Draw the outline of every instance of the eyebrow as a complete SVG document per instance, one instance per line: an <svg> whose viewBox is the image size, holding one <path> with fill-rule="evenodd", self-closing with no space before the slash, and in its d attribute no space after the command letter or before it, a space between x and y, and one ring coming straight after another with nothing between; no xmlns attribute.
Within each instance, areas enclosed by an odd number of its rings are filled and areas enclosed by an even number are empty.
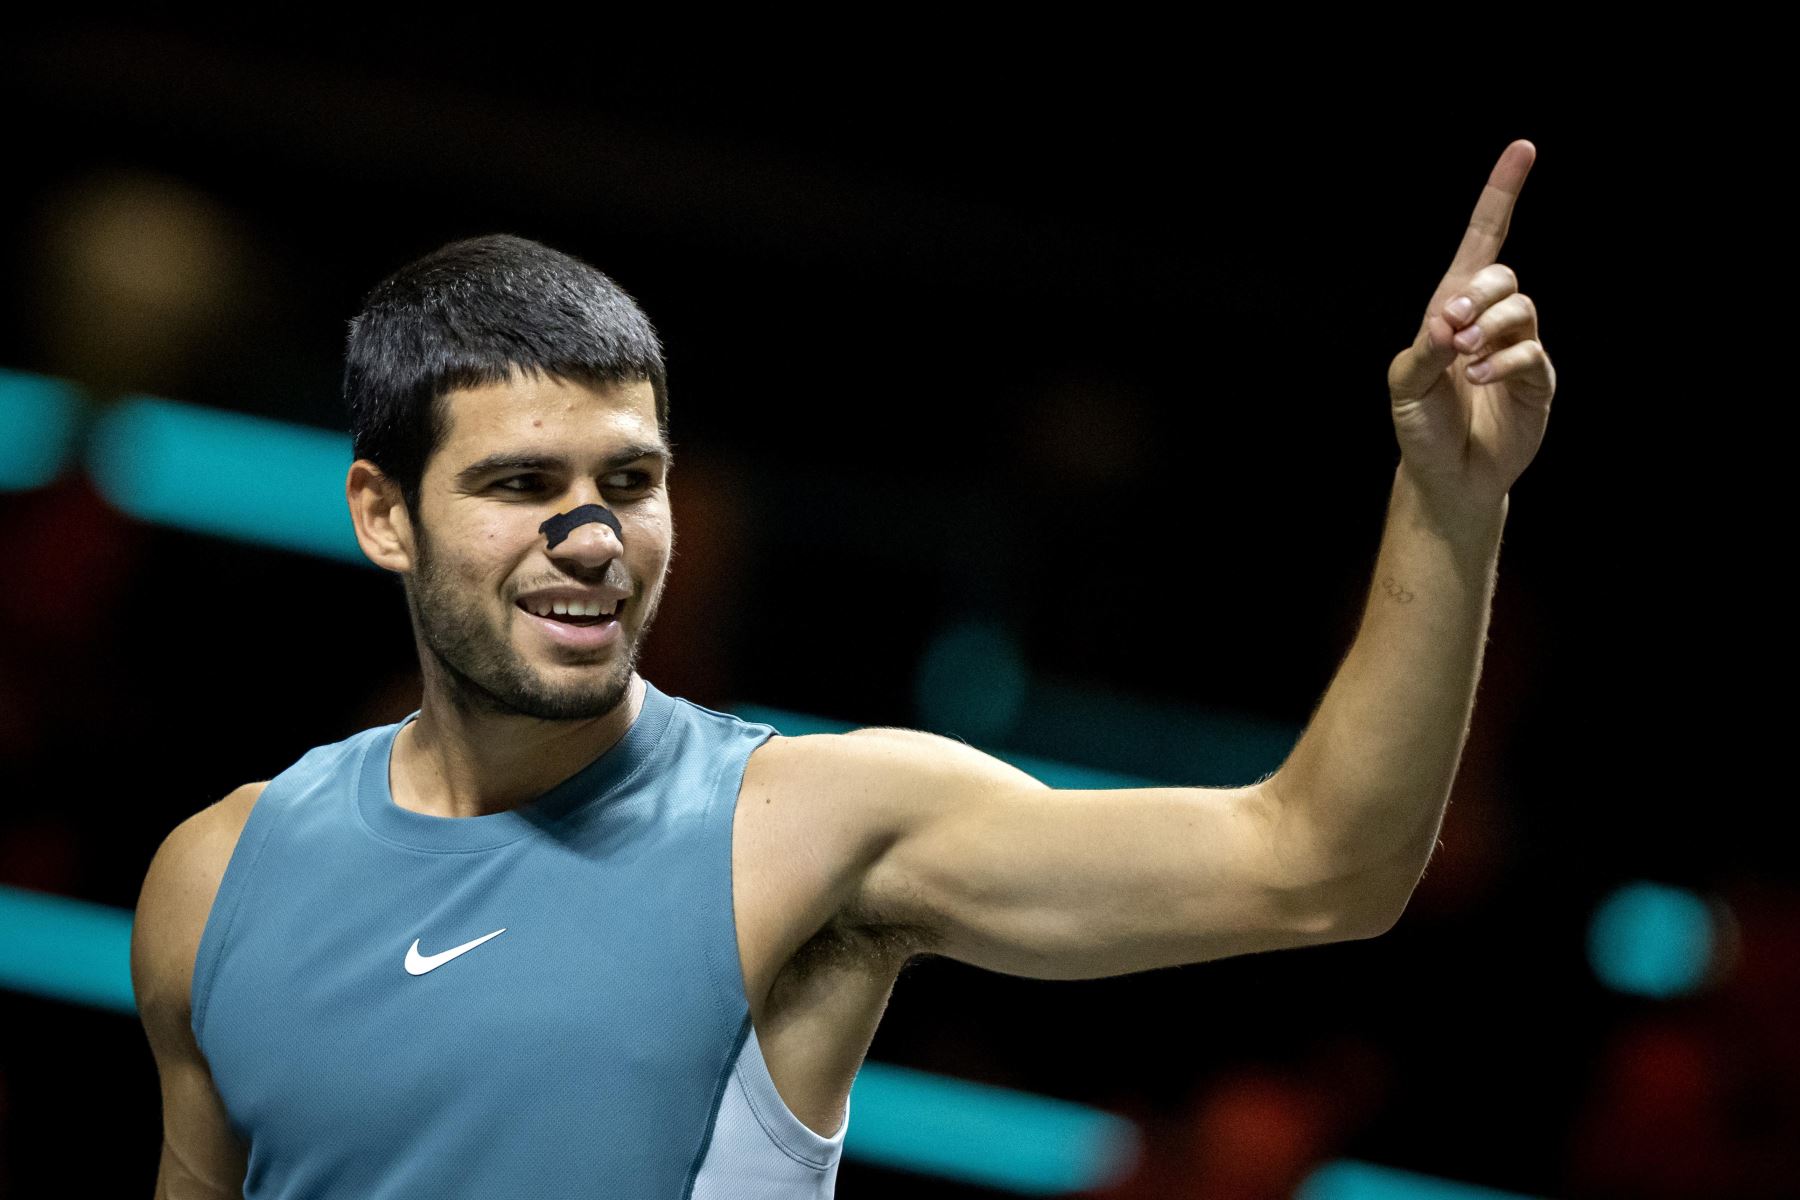
<svg viewBox="0 0 1800 1200"><path fill-rule="evenodd" d="M455 480L457 486L465 486L484 476L501 471L563 471L569 468L569 459L560 456L512 452L499 452L485 457L459 471ZM674 460L670 447L660 443L638 443L625 446L609 455L602 463L604 475L645 458L657 460L667 470Z"/></svg>

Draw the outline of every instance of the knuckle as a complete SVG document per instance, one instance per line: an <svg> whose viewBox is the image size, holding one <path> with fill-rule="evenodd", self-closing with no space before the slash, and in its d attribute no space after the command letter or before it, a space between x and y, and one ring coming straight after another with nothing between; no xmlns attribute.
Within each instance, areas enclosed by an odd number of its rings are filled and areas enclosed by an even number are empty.
<svg viewBox="0 0 1800 1200"><path fill-rule="evenodd" d="M1484 361L1496 375L1508 371L1517 365L1518 357L1517 351L1519 347L1515 345L1495 349Z"/></svg>
<svg viewBox="0 0 1800 1200"><path fill-rule="evenodd" d="M1519 293L1507 297L1496 304L1484 315L1482 323L1485 332L1495 334L1525 330L1534 328L1535 313L1529 300Z"/></svg>
<svg viewBox="0 0 1800 1200"><path fill-rule="evenodd" d="M1495 300L1505 296L1516 289L1516 280L1510 268L1501 263L1494 263L1481 268L1470 280L1470 289L1491 303Z"/></svg>

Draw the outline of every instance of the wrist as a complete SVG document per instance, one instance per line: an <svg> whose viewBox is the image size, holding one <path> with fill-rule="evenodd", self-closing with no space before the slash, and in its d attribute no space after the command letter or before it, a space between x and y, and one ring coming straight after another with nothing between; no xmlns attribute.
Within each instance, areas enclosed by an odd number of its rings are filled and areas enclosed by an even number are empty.
<svg viewBox="0 0 1800 1200"><path fill-rule="evenodd" d="M1499 535L1508 513L1510 492L1503 492L1496 496L1472 495L1467 487L1435 483L1421 478L1403 460L1396 470L1393 504L1415 524L1452 543L1470 549L1490 550Z"/></svg>

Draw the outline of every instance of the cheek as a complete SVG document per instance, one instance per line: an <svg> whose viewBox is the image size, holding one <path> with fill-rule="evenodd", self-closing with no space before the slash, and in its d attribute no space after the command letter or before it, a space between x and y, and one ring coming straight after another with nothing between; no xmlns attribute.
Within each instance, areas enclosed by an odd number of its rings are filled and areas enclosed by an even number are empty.
<svg viewBox="0 0 1800 1200"><path fill-rule="evenodd" d="M526 524L518 519L518 514L501 510L483 514L476 519L469 530L470 542L485 547L490 547L505 544L519 535L518 531Z"/></svg>
<svg viewBox="0 0 1800 1200"><path fill-rule="evenodd" d="M666 515L644 516L625 524L625 543L629 558L636 564L648 566L654 575L656 568L669 559L674 535L672 522Z"/></svg>
<svg viewBox="0 0 1800 1200"><path fill-rule="evenodd" d="M536 535L536 523L520 519L517 513L498 512L491 515L481 515L454 532L456 552L448 557L446 567L462 579L473 581L479 586L504 583Z"/></svg>

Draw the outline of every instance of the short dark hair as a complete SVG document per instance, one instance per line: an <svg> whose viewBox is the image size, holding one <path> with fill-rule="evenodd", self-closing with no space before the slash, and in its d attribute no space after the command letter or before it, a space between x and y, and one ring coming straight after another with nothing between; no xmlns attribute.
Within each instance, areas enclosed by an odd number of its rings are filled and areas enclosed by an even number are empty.
<svg viewBox="0 0 1800 1200"><path fill-rule="evenodd" d="M446 434L448 392L505 381L515 370L593 384L646 380L652 384L659 432L668 439L668 399L661 341L636 301L605 274L574 257L523 237L499 234L453 242L399 269L368 293L361 311L350 321L343 384L356 457L369 459L398 484L408 510L416 519L425 466Z"/></svg>

